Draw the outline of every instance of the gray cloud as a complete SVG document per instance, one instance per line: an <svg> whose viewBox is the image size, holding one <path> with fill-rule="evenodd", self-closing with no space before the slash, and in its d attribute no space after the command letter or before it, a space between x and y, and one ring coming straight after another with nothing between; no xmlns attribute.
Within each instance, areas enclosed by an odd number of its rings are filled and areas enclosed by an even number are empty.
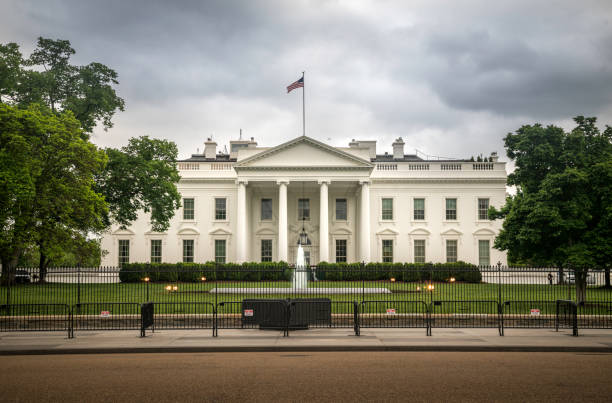
<svg viewBox="0 0 612 403"><path fill-rule="evenodd" d="M301 98L298 93L286 94L284 88L306 69L308 134L340 146L357 137L379 139L381 151L388 150L394 137L404 136L410 148L445 156L462 157L503 149L502 137L522 124L538 121L572 126L568 119L577 114L597 115L606 123L612 116L612 26L607 1L580 3L565 1L542 4L526 1L496 2L478 1L454 2L234 1L182 1L171 4L161 1L86 1L50 0L43 3L24 0L9 0L0 16L0 42L18 41L26 54L32 50L37 36L69 39L77 51L74 63L102 62L115 69L120 77L119 93L126 99L127 109L115 118L115 128L108 132L96 132L95 140L102 145L121 145L131 136L147 134L176 140L183 156L193 153L212 132L221 144L236 136L240 127L262 144L273 145L301 134Z"/></svg>

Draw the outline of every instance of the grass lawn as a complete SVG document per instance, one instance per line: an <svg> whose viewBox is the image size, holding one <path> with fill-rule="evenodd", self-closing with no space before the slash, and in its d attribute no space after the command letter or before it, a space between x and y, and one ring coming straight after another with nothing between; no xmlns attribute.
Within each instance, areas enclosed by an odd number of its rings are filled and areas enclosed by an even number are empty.
<svg viewBox="0 0 612 403"><path fill-rule="evenodd" d="M500 293L502 301L541 301L537 303L513 303L504 306L507 312L529 310L528 307L540 309L542 313L554 313L556 299L575 299L574 286L533 284L505 284L435 283L433 291L427 291L427 284L422 282L358 281L326 281L310 282L309 287L314 290L318 288L354 288L348 293L330 295L316 292L311 295L279 294L215 294L207 292L216 287L249 288L291 288L291 283L286 281L234 282L205 282L195 283L147 283L77 284L56 283L17 285L10 287L10 304L66 304L71 306L78 303L87 304L81 309L89 311L112 310L128 313L138 312L140 304L147 301L162 303L176 303L158 308L168 312L203 313L213 312L211 305L186 304L189 302L205 303L238 302L246 298L328 298L332 300L332 311L338 313L347 313L353 310L352 301L388 301L376 303L369 302L362 308L364 312L385 312L387 308L394 308L398 314L421 312L424 305L417 300L429 305L433 301L447 301L435 307L435 313L457 312L484 313L496 313L496 304L484 302L470 303L466 301L497 301ZM598 287L588 287L586 300L612 302L612 290ZM362 294L362 288L388 288L392 294ZM240 304L226 304L219 312L239 312ZM0 304L7 304L8 289L3 286L0 290ZM598 308L597 313L609 313L607 308ZM165 290L168 285L177 287L176 291ZM113 305L107 303L133 303L125 306Z"/></svg>

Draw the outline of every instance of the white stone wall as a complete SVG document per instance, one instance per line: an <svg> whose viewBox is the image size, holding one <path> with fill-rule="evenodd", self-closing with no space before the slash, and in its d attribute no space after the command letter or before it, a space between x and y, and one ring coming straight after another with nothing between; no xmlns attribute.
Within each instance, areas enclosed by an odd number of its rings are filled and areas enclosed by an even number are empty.
<svg viewBox="0 0 612 403"><path fill-rule="evenodd" d="M382 239L393 239L394 262L414 262L414 239L426 240L426 262L446 262L446 239L456 239L458 244L458 259L478 265L478 239L490 240L490 264L506 263L506 254L493 249L494 238L501 228L501 221L477 220L477 201L479 197L490 198L490 205L500 207L505 201L505 163L476 164L465 162L452 163L452 168L436 161L370 163L365 151L358 149L351 154L304 137L274 148L250 149L244 153L240 150L238 162L192 162L179 164L182 179L177 187L183 197L195 199L195 216L193 220L183 220L182 208L177 211L166 233L151 233L148 215L143 214L127 229L112 228L103 238L102 248L108 252L103 258L103 265L114 266L118 264L118 239L130 240L130 262L150 262L150 240L162 239L162 262L182 262L182 240L194 239L194 262L214 261L214 241L221 238L227 241L227 261L237 261L241 255L248 261L261 261L261 239L273 239L273 259L277 261L279 254L279 181L287 182L287 228L288 260L292 260L302 223L298 219L297 200L302 197L310 198L310 219L304 225L313 244L311 262L318 263L320 244L320 180L328 181L328 261L335 262L335 239L346 239L348 262L360 261L369 243L369 261L382 261ZM238 254L238 240L241 229L237 227L238 189L237 179L246 184L245 253ZM369 217L368 243L362 246L363 233L361 199L363 180L369 183L369 208L365 212ZM394 199L394 218L387 221L381 219L381 201L385 196ZM340 221L335 218L335 198L346 198L348 203L348 220ZM215 220L214 197L227 198L227 220ZM457 221L445 220L445 198L457 198ZM425 198L425 220L413 220L413 202L415 198ZM272 198L273 220L261 221L261 198Z"/></svg>

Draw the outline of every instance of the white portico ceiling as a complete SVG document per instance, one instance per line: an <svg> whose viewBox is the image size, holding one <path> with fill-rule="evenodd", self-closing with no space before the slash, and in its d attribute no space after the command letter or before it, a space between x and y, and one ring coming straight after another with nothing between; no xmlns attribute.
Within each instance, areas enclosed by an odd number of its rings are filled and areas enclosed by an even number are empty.
<svg viewBox="0 0 612 403"><path fill-rule="evenodd" d="M302 136L247 158L234 165L235 170L270 169L355 169L371 170L374 165L368 161L313 139L306 136Z"/></svg>

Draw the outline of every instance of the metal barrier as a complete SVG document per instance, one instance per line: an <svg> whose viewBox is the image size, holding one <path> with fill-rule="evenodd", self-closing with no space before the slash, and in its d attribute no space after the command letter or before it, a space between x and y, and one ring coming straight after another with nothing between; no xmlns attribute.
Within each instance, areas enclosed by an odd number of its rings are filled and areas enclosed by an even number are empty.
<svg viewBox="0 0 612 403"><path fill-rule="evenodd" d="M430 314L429 319L431 328L497 328L500 335L503 335L502 328L501 310L498 302L493 300L455 301L442 300L438 301L433 300L430 306Z"/></svg>
<svg viewBox="0 0 612 403"><path fill-rule="evenodd" d="M155 311L153 329L212 329L215 337L216 312L214 304L206 302L154 302Z"/></svg>
<svg viewBox="0 0 612 403"><path fill-rule="evenodd" d="M501 332L503 336L505 328L555 328L557 320L556 307L556 302L550 301L505 301L502 305L502 312L501 319L502 323Z"/></svg>
<svg viewBox="0 0 612 403"><path fill-rule="evenodd" d="M578 336L577 306L575 302L570 300L556 300L556 321L555 328L557 332L560 327L571 328L572 330L573 336Z"/></svg>
<svg viewBox="0 0 612 403"><path fill-rule="evenodd" d="M585 301L577 304L577 313L578 327L588 329L612 329L612 301Z"/></svg>
<svg viewBox="0 0 612 403"><path fill-rule="evenodd" d="M283 330L285 336L288 336L289 326L289 306L287 300L281 299L250 299L252 300L234 301L224 301L217 304L216 309L216 329L242 329L255 328Z"/></svg>
<svg viewBox="0 0 612 403"><path fill-rule="evenodd" d="M65 304L14 304L10 305L0 305L0 331L6 332L15 331L67 331L69 339L72 336L71 331L71 310L69 306Z"/></svg>
<svg viewBox="0 0 612 403"><path fill-rule="evenodd" d="M141 330L141 307L139 303L103 302L98 303L84 303L73 305L72 310L72 334L76 330Z"/></svg>
<svg viewBox="0 0 612 403"><path fill-rule="evenodd" d="M154 305L152 302L148 302L141 305L141 337L145 337L145 330L150 327L154 325Z"/></svg>
<svg viewBox="0 0 612 403"><path fill-rule="evenodd" d="M385 300L367 300L362 302L359 317L359 328L426 328L426 335L431 336L430 315L428 305L423 301Z"/></svg>

